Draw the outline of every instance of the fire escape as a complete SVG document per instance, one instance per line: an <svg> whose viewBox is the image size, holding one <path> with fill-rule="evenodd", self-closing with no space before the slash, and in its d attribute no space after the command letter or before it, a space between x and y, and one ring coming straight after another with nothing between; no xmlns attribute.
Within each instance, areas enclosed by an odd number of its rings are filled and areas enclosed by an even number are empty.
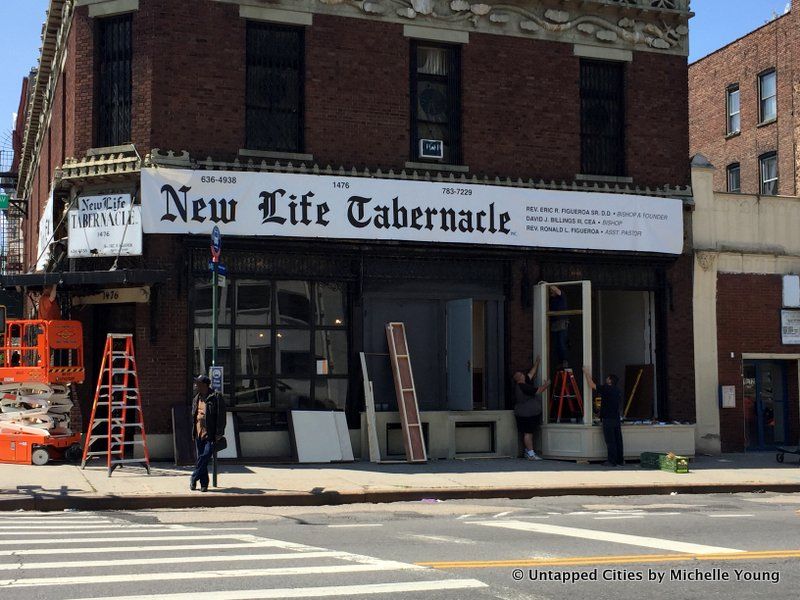
<svg viewBox="0 0 800 600"><path fill-rule="evenodd" d="M14 168L14 153L12 147L11 132L0 136L0 275L24 273L23 254L22 221L24 215L16 196L18 180L18 174Z"/></svg>

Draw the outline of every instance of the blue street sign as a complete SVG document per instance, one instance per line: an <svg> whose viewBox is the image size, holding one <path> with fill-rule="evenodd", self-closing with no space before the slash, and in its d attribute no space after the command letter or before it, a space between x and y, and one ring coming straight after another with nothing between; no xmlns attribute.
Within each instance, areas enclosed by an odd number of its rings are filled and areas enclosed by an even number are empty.
<svg viewBox="0 0 800 600"><path fill-rule="evenodd" d="M221 246L221 233L218 226L214 226L211 235L211 244L213 249L215 253L219 253Z"/></svg>
<svg viewBox="0 0 800 600"><path fill-rule="evenodd" d="M222 275L223 276L227 275L227 269L223 264L219 263L217 263L217 271L218 275ZM210 260L208 263L208 267L209 271L213 271L214 269L214 265L213 261Z"/></svg>
<svg viewBox="0 0 800 600"><path fill-rule="evenodd" d="M209 366L209 376L211 380L211 387L215 390L220 393L224 393L223 385L224 371L224 366Z"/></svg>

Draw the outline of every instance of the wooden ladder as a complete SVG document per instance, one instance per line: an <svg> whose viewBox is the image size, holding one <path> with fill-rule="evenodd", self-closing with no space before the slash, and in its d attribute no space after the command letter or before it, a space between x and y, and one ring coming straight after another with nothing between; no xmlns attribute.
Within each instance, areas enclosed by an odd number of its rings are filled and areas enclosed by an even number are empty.
<svg viewBox="0 0 800 600"><path fill-rule="evenodd" d="M422 426L419 415L418 405L404 323L400 322L391 322L386 325L387 339L403 433L403 440L408 462L427 462L427 456Z"/></svg>
<svg viewBox="0 0 800 600"><path fill-rule="evenodd" d="M150 464L145 432L132 334L108 334L105 346L90 420L86 436L81 467L85 468L88 459L95 457L105 457L109 478L115 468L127 464L141 464L150 475ZM143 458L131 458L125 449L141 446L143 451ZM92 449L92 445L99 442L104 443L105 447L101 449ZM135 439L138 433L141 439Z"/></svg>

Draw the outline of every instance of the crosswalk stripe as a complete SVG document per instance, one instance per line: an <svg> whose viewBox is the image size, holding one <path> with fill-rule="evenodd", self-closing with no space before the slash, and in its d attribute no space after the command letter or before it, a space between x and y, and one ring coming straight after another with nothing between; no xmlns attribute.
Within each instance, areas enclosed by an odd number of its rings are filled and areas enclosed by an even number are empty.
<svg viewBox="0 0 800 600"><path fill-rule="evenodd" d="M349 553L338 551L323 551L319 552L299 552L235 555L173 556L157 558L142 558L92 561L62 561L21 564L0 564L0 570L14 570L12 571L43 569L60 569L114 567L196 563L225 562L249 562L283 560L301 560L321 558L349 558ZM207 547L202 547L204 552L208 552Z"/></svg>
<svg viewBox="0 0 800 600"><path fill-rule="evenodd" d="M230 531L256 531L258 527L241 527L212 529L214 528L172 528L159 525L123 525L117 526L107 525L97 529L93 526L83 527L57 527L46 527L34 528L17 527L13 528L0 526L0 536L19 535L23 532L27 535L71 535L82 532L87 532L93 534L118 534L123 531L132 530L137 533L144 532L185 532ZM13 531L4 531L8 529L13 529Z"/></svg>
<svg viewBox="0 0 800 600"><path fill-rule="evenodd" d="M194 531L186 530L183 535L154 536L150 537L144 536L130 536L88 537L79 539L81 544L93 542L105 542L109 541L122 542L140 541L197 540L228 539L238 539L242 541L244 537L252 537L254 536L234 535L196 535ZM64 540L54 539L38 540L24 539L16 539L12 540L0 540L0 545L10 546L11 545L19 545L23 546L33 544L59 544L64 542ZM298 546L295 544L275 541L276 547L293 547Z"/></svg>
<svg viewBox="0 0 800 600"><path fill-rule="evenodd" d="M329 566L292 567L261 569L223 570L192 572L173 572L139 573L67 577L55 577L0 580L0 588L5 589L29 587L57 586L164 581L235 578L305 575L311 575L409 570L422 570L426 568L412 564L374 559L368 564L350 564Z"/></svg>
<svg viewBox="0 0 800 600"><path fill-rule="evenodd" d="M517 521L473 521L472 524L529 532L546 534L609 542L695 554L712 554L735 553L743 552L742 550L689 543L657 538L586 529L558 526L541 523L529 523Z"/></svg>
<svg viewBox="0 0 800 600"><path fill-rule="evenodd" d="M170 594L115 596L90 599L92 600L266 600L300 598L347 596L436 591L474 589L488 587L486 583L473 579L450 579L444 580L370 584L339 586L309 587L249 590L178 593ZM72 600L87 600L84 596Z"/></svg>
<svg viewBox="0 0 800 600"><path fill-rule="evenodd" d="M188 550L216 551L232 549L267 547L272 548L287 548L286 544L272 540L266 540L262 542L251 541L225 544L188 544L133 546L120 547L116 546L107 547L91 547L75 546L56 548L48 548L0 550L0 556L35 556L69 554L102 554L144 552L150 552ZM307 550L312 551L321 549L310 547L292 546L287 547L296 550L301 554Z"/></svg>

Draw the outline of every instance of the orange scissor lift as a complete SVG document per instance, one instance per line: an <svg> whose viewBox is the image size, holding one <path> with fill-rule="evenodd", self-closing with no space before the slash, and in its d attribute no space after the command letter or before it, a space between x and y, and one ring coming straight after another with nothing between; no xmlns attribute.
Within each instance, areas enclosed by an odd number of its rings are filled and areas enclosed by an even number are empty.
<svg viewBox="0 0 800 600"><path fill-rule="evenodd" d="M81 323L77 321L11 320L6 322L0 349L0 462L44 465L51 459L81 460L81 432L73 433L69 426L69 414L72 407L69 385L83 383L85 375L83 356L83 335Z"/></svg>

